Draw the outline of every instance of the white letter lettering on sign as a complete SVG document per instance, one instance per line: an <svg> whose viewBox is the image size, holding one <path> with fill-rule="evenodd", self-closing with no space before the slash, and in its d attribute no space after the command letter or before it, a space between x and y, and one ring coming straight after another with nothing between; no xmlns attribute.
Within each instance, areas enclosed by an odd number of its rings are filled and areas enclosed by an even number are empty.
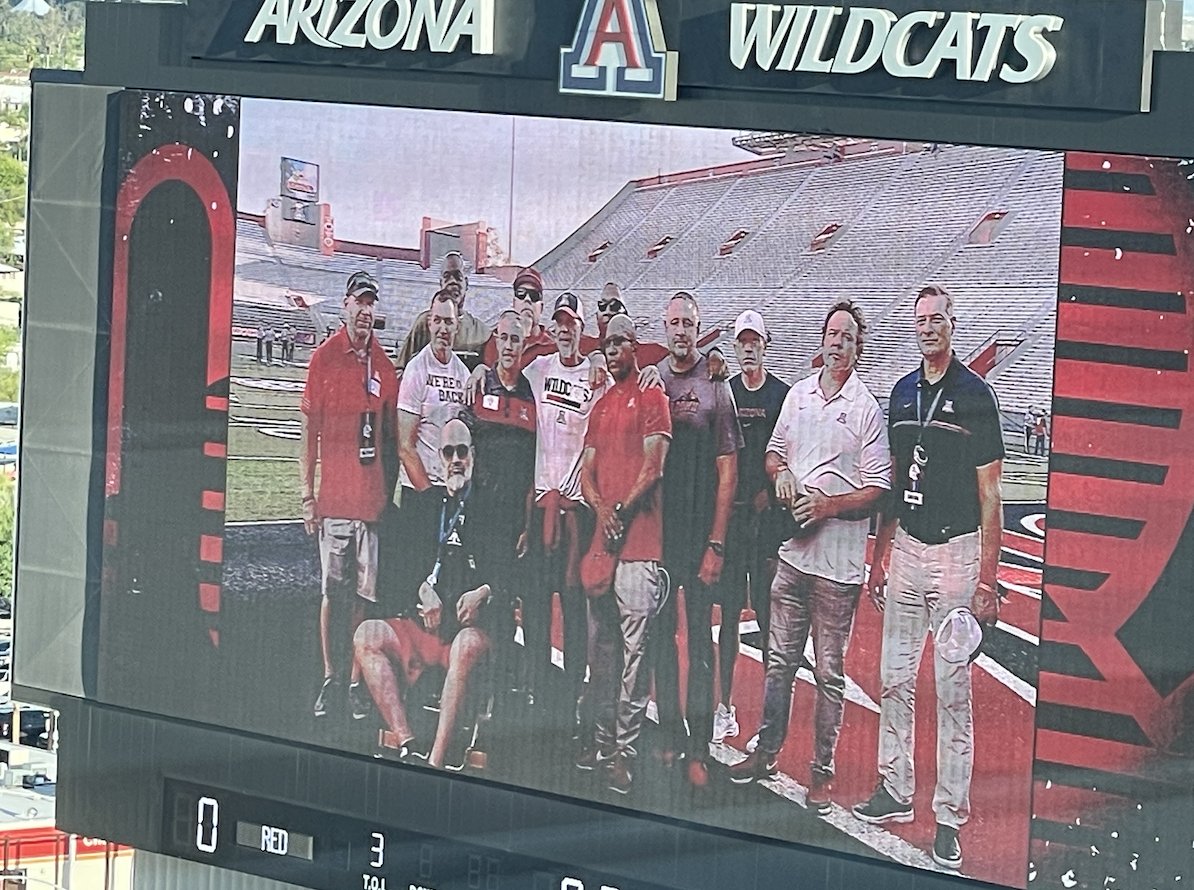
<svg viewBox="0 0 1194 890"><path fill-rule="evenodd" d="M420 50L426 33L426 48L435 53L454 52L465 38L472 54L493 54L494 0L264 0L244 38L245 43L261 43L272 29L274 43L292 45L298 37L314 45L331 49Z"/></svg>
<svg viewBox="0 0 1194 890"><path fill-rule="evenodd" d="M732 64L741 70L751 64L764 71L796 71L844 75L862 74L881 64L891 77L929 79L952 73L955 80L988 82L996 77L1011 85L1038 81L1049 75L1055 65L1058 54L1047 33L1060 31L1065 21L1060 16L929 10L917 10L898 16L888 9L797 4L730 3L729 57ZM843 25L836 27L842 12L847 12ZM911 45L930 46L928 50L909 49Z"/></svg>

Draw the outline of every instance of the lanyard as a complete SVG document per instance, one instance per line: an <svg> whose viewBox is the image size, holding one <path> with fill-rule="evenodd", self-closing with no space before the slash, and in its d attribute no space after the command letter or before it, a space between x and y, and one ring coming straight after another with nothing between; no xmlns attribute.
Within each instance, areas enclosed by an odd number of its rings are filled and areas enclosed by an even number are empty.
<svg viewBox="0 0 1194 890"><path fill-rule="evenodd" d="M365 374L363 383L365 392L367 399L371 398L370 384L372 380L372 337L370 336L365 347L366 352L365 359Z"/></svg>
<svg viewBox="0 0 1194 890"><path fill-rule="evenodd" d="M921 417L922 404L921 400L923 387L918 385L917 388L916 400L918 433L917 445L920 445L923 439L924 431L931 422L932 418L943 395L944 386L938 389L936 395L929 408L927 416Z"/></svg>
<svg viewBox="0 0 1194 890"><path fill-rule="evenodd" d="M440 526L436 560L428 579L432 587L436 585L442 565L443 547L455 529L462 517L469 490L467 489L461 492L459 504L450 519L447 516L447 497L441 509Z"/></svg>

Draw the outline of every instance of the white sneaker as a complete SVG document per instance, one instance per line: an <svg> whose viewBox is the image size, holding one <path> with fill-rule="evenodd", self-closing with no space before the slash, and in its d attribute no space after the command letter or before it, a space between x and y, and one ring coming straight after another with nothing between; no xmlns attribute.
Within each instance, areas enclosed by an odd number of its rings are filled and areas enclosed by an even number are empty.
<svg viewBox="0 0 1194 890"><path fill-rule="evenodd" d="M757 748L759 741L759 734L755 733L748 742L745 747L746 753L754 753Z"/></svg>
<svg viewBox="0 0 1194 890"><path fill-rule="evenodd" d="M723 742L727 737L732 738L739 734L740 728L736 718L736 708L732 705L727 709L724 704L719 703L714 715L712 742L717 743Z"/></svg>

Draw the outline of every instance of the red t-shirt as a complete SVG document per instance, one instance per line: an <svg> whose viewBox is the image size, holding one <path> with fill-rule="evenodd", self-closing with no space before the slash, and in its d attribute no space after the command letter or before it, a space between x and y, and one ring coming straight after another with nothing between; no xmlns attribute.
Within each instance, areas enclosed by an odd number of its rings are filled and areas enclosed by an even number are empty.
<svg viewBox="0 0 1194 890"><path fill-rule="evenodd" d="M309 435L318 442L319 482L316 493L318 517L377 521L392 493L385 490L382 431L386 427L396 435L396 405L398 389L395 366L376 339L372 337L369 365L358 360L345 329L341 329L312 353L300 409L306 415ZM359 453L362 415L366 411L374 411L376 455L372 463L362 464ZM372 385L366 390L366 371L371 369Z"/></svg>
<svg viewBox="0 0 1194 890"><path fill-rule="evenodd" d="M585 440L585 448L595 448L594 466L597 488L603 500L613 502L624 500L640 473L644 460L643 439L653 435L671 436L671 422L668 398L662 389L656 388L640 391L636 379L631 377L606 392L592 409ZM660 487L656 486L633 516L620 555L622 561L662 560L662 513Z"/></svg>
<svg viewBox="0 0 1194 890"><path fill-rule="evenodd" d="M534 359L544 355L548 355L557 352L557 347L554 339L545 327L541 327L538 335L527 338L520 364L519 370L523 370ZM482 349L482 363L491 369L496 368L498 361L496 331L486 342Z"/></svg>

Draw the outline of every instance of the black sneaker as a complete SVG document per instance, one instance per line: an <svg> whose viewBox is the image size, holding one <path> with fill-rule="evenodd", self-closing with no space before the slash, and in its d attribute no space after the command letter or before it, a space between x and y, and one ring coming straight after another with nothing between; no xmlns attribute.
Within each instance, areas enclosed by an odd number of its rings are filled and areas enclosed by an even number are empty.
<svg viewBox="0 0 1194 890"><path fill-rule="evenodd" d="M961 868L962 860L962 854L957 829L938 823L932 853L932 859L939 865L948 869L957 870Z"/></svg>
<svg viewBox="0 0 1194 890"><path fill-rule="evenodd" d="M757 749L747 755L745 759L729 768L728 773L731 782L738 784L746 784L773 776L779 770L776 756L769 756Z"/></svg>
<svg viewBox="0 0 1194 890"><path fill-rule="evenodd" d="M575 767L582 771L592 771L598 768L607 767L614 755L609 752L602 752L594 745L586 745L580 751L574 762Z"/></svg>
<svg viewBox="0 0 1194 890"><path fill-rule="evenodd" d="M912 805L898 802L887 790L884 784L881 780L870 799L853 807L853 812L856 817L865 822L876 824L889 822L904 823L912 822L914 817Z"/></svg>
<svg viewBox="0 0 1194 890"><path fill-rule="evenodd" d="M470 738L466 734L456 733L457 737L449 744L445 753L443 768L451 772L461 772L467 764Z"/></svg>
<svg viewBox="0 0 1194 890"><path fill-rule="evenodd" d="M368 716L370 709L369 697L367 692L363 688L360 682L349 684L348 691L348 698L351 715L353 720L360 720L364 719Z"/></svg>
<svg viewBox="0 0 1194 890"><path fill-rule="evenodd" d="M625 752L614 755L608 770L608 785L609 789L619 794L625 795L629 793L633 784L632 762L629 756Z"/></svg>
<svg viewBox="0 0 1194 890"><path fill-rule="evenodd" d="M334 692L337 683L334 677L328 677L323 680L321 688L313 707L313 712L315 717L322 717L327 715L329 700Z"/></svg>

